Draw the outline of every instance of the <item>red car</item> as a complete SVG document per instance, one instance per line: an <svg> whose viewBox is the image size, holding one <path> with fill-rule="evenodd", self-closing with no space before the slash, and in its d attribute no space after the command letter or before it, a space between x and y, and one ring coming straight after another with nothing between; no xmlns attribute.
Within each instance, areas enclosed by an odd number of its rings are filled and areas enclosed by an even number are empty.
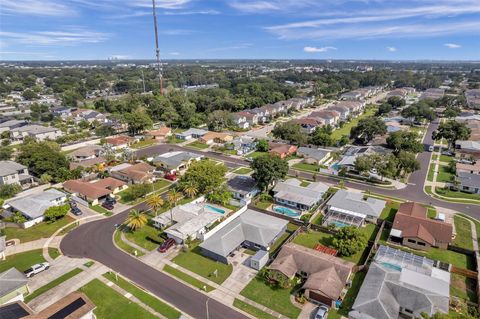
<svg viewBox="0 0 480 319"><path fill-rule="evenodd" d="M114 208L113 204L112 204L108 202L103 202L101 206L106 209L108 210L112 210Z"/></svg>
<svg viewBox="0 0 480 319"><path fill-rule="evenodd" d="M171 247L175 246L176 244L175 240L171 238L169 238L159 246L158 250L160 253L164 253L168 251Z"/></svg>
<svg viewBox="0 0 480 319"><path fill-rule="evenodd" d="M175 181L177 180L177 176L174 174L166 173L164 176L164 178L171 181Z"/></svg>

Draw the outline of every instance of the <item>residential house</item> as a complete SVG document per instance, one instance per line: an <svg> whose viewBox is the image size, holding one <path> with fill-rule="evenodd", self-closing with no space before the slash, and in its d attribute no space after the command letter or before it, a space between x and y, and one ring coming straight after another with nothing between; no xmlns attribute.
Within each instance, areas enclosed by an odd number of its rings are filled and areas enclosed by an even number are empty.
<svg viewBox="0 0 480 319"><path fill-rule="evenodd" d="M122 164L115 167L110 168L110 175L129 184L151 183L155 180L154 172L156 168L144 162L140 162L132 165L130 164Z"/></svg>
<svg viewBox="0 0 480 319"><path fill-rule="evenodd" d="M103 147L102 147L98 145L88 145L86 146L85 146L75 150L68 154L68 157L73 161L77 162L90 159L93 159L97 157L101 154L103 153Z"/></svg>
<svg viewBox="0 0 480 319"><path fill-rule="evenodd" d="M249 136L243 135L245 136L239 136L234 138L232 142L233 149L236 150L238 155L242 155L253 151L256 149L256 145L257 143L255 138Z"/></svg>
<svg viewBox="0 0 480 319"><path fill-rule="evenodd" d="M322 252L317 250L308 248L291 242L283 246L274 261L267 267L272 271L282 275L291 280L296 276L303 277L305 281L302 287L306 298L315 302L327 305L329 307L336 307L336 301L343 298L347 289L347 283L353 271L355 264L337 257Z"/></svg>
<svg viewBox="0 0 480 319"><path fill-rule="evenodd" d="M292 178L285 181L281 181L276 184L273 190L274 196L274 200L276 204L291 207L300 211L309 211L322 201L323 196L329 187L323 183L317 182L313 182L306 186L301 186L302 181Z"/></svg>
<svg viewBox="0 0 480 319"><path fill-rule="evenodd" d="M104 114L94 110L88 109L77 109L71 112L71 116L74 122L77 123L84 121L89 122L87 123L91 124L96 121L97 122L103 124L110 122Z"/></svg>
<svg viewBox="0 0 480 319"><path fill-rule="evenodd" d="M307 100L300 98L292 98L287 101L288 102L290 103L290 108L295 109L293 110L298 110L302 109L306 106L307 102Z"/></svg>
<svg viewBox="0 0 480 319"><path fill-rule="evenodd" d="M6 237L5 235L1 235L0 238L0 261L2 261L6 259L5 253L6 247Z"/></svg>
<svg viewBox="0 0 480 319"><path fill-rule="evenodd" d="M473 164L468 164L456 162L456 172L463 172L473 174L480 174L480 161L478 161Z"/></svg>
<svg viewBox="0 0 480 319"><path fill-rule="evenodd" d="M43 141L48 139L50 140L54 140L59 137L64 135L60 129L53 127L47 127L39 125L34 124L30 125L27 125L15 128L10 130L10 136L12 140L17 141L21 141L26 137L30 137L35 139L39 141Z"/></svg>
<svg viewBox="0 0 480 319"><path fill-rule="evenodd" d="M115 151L128 148L129 146L135 142L135 138L130 137L125 135L116 135L118 136L114 136L108 137L106 139L106 146L110 148Z"/></svg>
<svg viewBox="0 0 480 319"><path fill-rule="evenodd" d="M162 127L155 130L151 130L145 133L146 136L155 139L155 140L164 141L170 136L172 136L172 132L171 128L167 127Z"/></svg>
<svg viewBox="0 0 480 319"><path fill-rule="evenodd" d="M27 228L44 221L44 214L47 209L54 206L59 206L66 203L68 195L53 188L42 192L27 195L22 197L18 197L5 201L3 208L7 210L7 214L18 212L24 216L27 220L27 222L22 224L22 227Z"/></svg>
<svg viewBox="0 0 480 319"><path fill-rule="evenodd" d="M280 236L285 233L287 227L288 221L249 209L248 209L235 218L227 222L216 227L213 231L216 231L209 238L199 245L201 254L214 260L227 264L229 263L228 257L235 251L243 247L255 250L262 250L269 251L271 247Z"/></svg>
<svg viewBox="0 0 480 319"><path fill-rule="evenodd" d="M467 105L472 109L480 109L480 89L471 89L465 91L465 96L467 101Z"/></svg>
<svg viewBox="0 0 480 319"><path fill-rule="evenodd" d="M329 125L334 126L339 122L340 118L340 113L336 111L332 110L319 110L321 111L316 111L311 113L308 118L318 118L322 121L323 121L325 125Z"/></svg>
<svg viewBox="0 0 480 319"><path fill-rule="evenodd" d="M385 246L380 246L374 260L370 265L368 271L349 314L349 319L384 319L413 318L422 318L423 313L431 317L437 313L449 314L450 277L450 273L435 267L435 261L406 252Z"/></svg>
<svg viewBox="0 0 480 319"><path fill-rule="evenodd" d="M1 123L0 124L0 133L6 132L19 127L27 125L27 122L24 120L8 120Z"/></svg>
<svg viewBox="0 0 480 319"><path fill-rule="evenodd" d="M22 187L26 187L34 183L34 178L30 175L27 167L21 164L9 160L7 161L0 161L0 185L5 185L18 184L22 186Z"/></svg>
<svg viewBox="0 0 480 319"><path fill-rule="evenodd" d="M155 157L152 161L154 165L161 168L165 171L174 174L178 174L186 170L190 166L192 162L201 160L205 156L190 152L178 151L161 154Z"/></svg>
<svg viewBox="0 0 480 319"><path fill-rule="evenodd" d="M407 91L405 89L399 88L397 89L395 89L387 93L386 97L387 99L391 97L398 97L404 99L405 99L407 95Z"/></svg>
<svg viewBox="0 0 480 319"><path fill-rule="evenodd" d="M325 163L330 157L331 151L326 149L315 148L303 147L299 147L296 152L297 156L302 157L304 162L310 164L321 165Z"/></svg>
<svg viewBox="0 0 480 319"><path fill-rule="evenodd" d="M194 138L200 138L204 136L204 135L208 133L208 131L206 130L194 128L191 128L183 132L177 133L175 135L177 139L184 140L188 140Z"/></svg>
<svg viewBox="0 0 480 319"><path fill-rule="evenodd" d="M348 118L350 114L350 109L347 107L340 104L336 104L338 105L335 105L328 107L328 110L330 110L338 112L340 115L340 121L346 121Z"/></svg>
<svg viewBox="0 0 480 319"><path fill-rule="evenodd" d="M95 319L97 318L94 312L96 308L95 304L82 292L74 291L63 297L62 298L36 314L24 319L58 319L62 318L69 319Z"/></svg>
<svg viewBox="0 0 480 319"><path fill-rule="evenodd" d="M364 95L363 96L362 92L355 90L356 91L351 91L341 94L340 99L343 100L358 100L363 99Z"/></svg>
<svg viewBox="0 0 480 319"><path fill-rule="evenodd" d="M480 160L480 141L467 140L465 141L457 141L455 144L455 156L458 158L471 159Z"/></svg>
<svg viewBox="0 0 480 319"><path fill-rule="evenodd" d="M203 235L207 232L209 227L222 218L225 211L209 204L194 202L174 207L171 211L166 212L153 218L153 225L158 228L169 227L164 231L169 238L173 238L179 244L188 239L192 240L199 239L201 240Z"/></svg>
<svg viewBox="0 0 480 319"><path fill-rule="evenodd" d="M311 134L315 131L317 127L323 126L325 123L324 119L319 118L315 118L305 117L307 118L303 118L295 119L294 118L293 123L299 124L301 127L301 131L306 134Z"/></svg>
<svg viewBox="0 0 480 319"><path fill-rule="evenodd" d="M295 154L297 148L296 146L282 143L278 143L270 142L269 145L270 150L269 151L270 154L276 155L283 159L284 159L289 156Z"/></svg>
<svg viewBox="0 0 480 319"><path fill-rule="evenodd" d="M241 111L243 112L239 112L232 114L232 119L234 124L241 129L248 129L253 121L252 118L252 114L245 112ZM249 119L250 117L250 121Z"/></svg>
<svg viewBox="0 0 480 319"><path fill-rule="evenodd" d="M249 204L252 198L257 195L260 191L257 186L256 181L252 177L248 176L235 176L227 181L227 185L230 192L232 193L232 197L240 201L244 205Z"/></svg>
<svg viewBox="0 0 480 319"><path fill-rule="evenodd" d="M257 123L264 123L271 119L271 115L268 109L264 107L259 107L257 108L252 109L245 111L256 116L257 118Z"/></svg>
<svg viewBox="0 0 480 319"><path fill-rule="evenodd" d="M345 168L348 170L354 169L354 165L356 158L363 155L380 154L386 154L392 151L382 146L374 145L376 146L352 146L348 148L344 153L341 160L336 163L336 167L341 168Z"/></svg>
<svg viewBox="0 0 480 319"><path fill-rule="evenodd" d="M379 218L386 204L386 201L366 196L364 194L340 189L332 197L326 204L327 212L324 219L326 224L333 224L339 226L351 225L360 226L364 225L364 221L376 222L377 218Z"/></svg>
<svg viewBox="0 0 480 319"><path fill-rule="evenodd" d="M202 136L199 140L199 141L206 144L221 143L227 143L232 141L233 140L233 136L229 134L225 133L215 132L209 132Z"/></svg>
<svg viewBox="0 0 480 319"><path fill-rule="evenodd" d="M445 90L440 88L430 88L428 89L420 95L419 100L428 99L426 98L434 100L439 99L443 97L445 93Z"/></svg>
<svg viewBox="0 0 480 319"><path fill-rule="evenodd" d="M72 116L72 111L76 111L76 108L71 108L67 106L59 106L61 107L56 107L51 110L53 116L57 117L61 117L64 120Z"/></svg>
<svg viewBox="0 0 480 319"><path fill-rule="evenodd" d="M93 205L97 205L103 200L110 196L128 188L128 185L124 182L120 180L110 177L106 177L108 178L98 180L93 182L87 182L80 180L69 180L63 183L63 188L67 191L86 201L87 201Z"/></svg>
<svg viewBox="0 0 480 319"><path fill-rule="evenodd" d="M456 179L458 183L459 184L454 187L458 187L458 189L464 192L466 192L476 194L480 194L480 175L478 174L473 174L468 172L464 172L460 171L461 172L457 172L457 174Z"/></svg>
<svg viewBox="0 0 480 319"><path fill-rule="evenodd" d="M106 158L99 156L100 157L96 157L75 162L70 162L69 166L70 170L73 170L77 168L87 169L87 170L92 168L101 167L107 162Z"/></svg>
<svg viewBox="0 0 480 319"><path fill-rule="evenodd" d="M435 247L447 249L452 240L452 234L453 230L452 225L443 221L432 219L427 217L427 208L418 203L410 202L400 204L400 205L395 217L390 234L393 240L401 241L404 246L416 249L427 250L431 247Z"/></svg>
<svg viewBox="0 0 480 319"><path fill-rule="evenodd" d="M361 113L364 108L366 104L365 101L341 101L336 104L338 106L343 106L349 109L350 111L350 116L354 116L353 117Z"/></svg>
<svg viewBox="0 0 480 319"><path fill-rule="evenodd" d="M24 295L27 295L29 293L28 282L28 278L22 273L15 268L12 268L0 273L0 305L11 303L17 301L24 301Z"/></svg>

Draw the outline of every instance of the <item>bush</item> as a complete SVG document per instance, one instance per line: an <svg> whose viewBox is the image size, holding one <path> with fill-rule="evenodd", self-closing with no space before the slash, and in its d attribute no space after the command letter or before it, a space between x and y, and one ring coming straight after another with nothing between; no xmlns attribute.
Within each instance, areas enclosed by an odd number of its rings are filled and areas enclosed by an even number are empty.
<svg viewBox="0 0 480 319"><path fill-rule="evenodd" d="M5 185L1 185L0 188L0 198L8 198L12 197L18 193L22 190L21 186L17 184L9 184Z"/></svg>
<svg viewBox="0 0 480 319"><path fill-rule="evenodd" d="M335 235L332 242L333 247L343 256L351 256L362 250L366 248L367 244L367 238L362 234L358 228L351 226L346 227L342 227Z"/></svg>
<svg viewBox="0 0 480 319"><path fill-rule="evenodd" d="M53 206L49 208L45 211L44 216L47 221L54 221L64 217L69 211L71 207L67 204L64 205L58 206Z"/></svg>

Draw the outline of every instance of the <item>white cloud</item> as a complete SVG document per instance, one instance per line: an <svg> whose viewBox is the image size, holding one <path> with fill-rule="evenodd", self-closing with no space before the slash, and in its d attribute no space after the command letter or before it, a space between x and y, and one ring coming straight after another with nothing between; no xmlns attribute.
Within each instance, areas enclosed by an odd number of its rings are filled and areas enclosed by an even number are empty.
<svg viewBox="0 0 480 319"><path fill-rule="evenodd" d="M102 42L108 39L110 35L106 33L99 32L80 29L69 31L47 31L25 32L16 32L0 31L0 36L11 39L11 41L23 44L32 45L48 46L51 45L66 45L71 46L86 43L97 43Z"/></svg>
<svg viewBox="0 0 480 319"><path fill-rule="evenodd" d="M396 49L398 48L389 46L388 48L387 46L387 50L390 52L395 52L398 50Z"/></svg>
<svg viewBox="0 0 480 319"><path fill-rule="evenodd" d="M216 15L220 14L220 11L207 9L209 10L188 11L177 11L179 10L173 11L166 11L161 14L166 15Z"/></svg>
<svg viewBox="0 0 480 319"><path fill-rule="evenodd" d="M69 16L76 13L70 7L57 1L45 0L1 0L0 8L2 13L21 15L46 16Z"/></svg>
<svg viewBox="0 0 480 319"><path fill-rule="evenodd" d="M234 1L229 5L232 7L240 11L251 13L254 12L271 10L275 10L275 11L280 9L280 6L270 1Z"/></svg>
<svg viewBox="0 0 480 319"><path fill-rule="evenodd" d="M315 47L305 46L303 50L308 53L313 53L326 52L332 50L336 50L336 48L334 47L329 46L325 47Z"/></svg>
<svg viewBox="0 0 480 319"><path fill-rule="evenodd" d="M447 43L443 45L450 49L454 49L461 48L461 45L452 43Z"/></svg>
<svg viewBox="0 0 480 319"><path fill-rule="evenodd" d="M179 56L180 54L180 52L170 52L167 54L174 56Z"/></svg>

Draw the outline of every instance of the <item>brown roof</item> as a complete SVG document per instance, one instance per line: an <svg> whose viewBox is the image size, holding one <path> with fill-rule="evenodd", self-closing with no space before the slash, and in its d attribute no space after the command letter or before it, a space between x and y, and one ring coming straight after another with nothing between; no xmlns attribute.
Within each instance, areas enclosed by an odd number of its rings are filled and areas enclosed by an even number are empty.
<svg viewBox="0 0 480 319"><path fill-rule="evenodd" d="M118 171L118 173L123 175L133 180L137 181L141 181L150 177L152 171L153 172L155 168L152 166L146 163L141 162L143 163L138 163Z"/></svg>
<svg viewBox="0 0 480 319"><path fill-rule="evenodd" d="M232 136L230 135L225 133L215 132L207 132L204 136L200 138L200 140L205 141L213 140L216 139L225 140L230 139L228 138Z"/></svg>
<svg viewBox="0 0 480 319"><path fill-rule="evenodd" d="M131 137L124 135L118 135L120 136L108 137L107 136L106 141L108 144L115 145L120 145L127 144L133 142L134 139Z"/></svg>
<svg viewBox="0 0 480 319"><path fill-rule="evenodd" d="M52 318L56 314L61 311L65 311L66 312L62 318L67 319L77 319L81 318L96 308L95 304L83 293L75 291L67 295L61 299L50 306L39 312L38 314L27 317L27 319L45 319ZM78 302L80 307L75 307L69 312L67 307L74 303Z"/></svg>
<svg viewBox="0 0 480 319"><path fill-rule="evenodd" d="M320 125L324 123L324 121L319 118L299 118L301 119L297 119L293 120L293 122L301 125Z"/></svg>
<svg viewBox="0 0 480 319"><path fill-rule="evenodd" d="M101 179L93 183L95 186L112 190L119 187L126 185L126 183L117 179L110 177L106 177L108 178Z"/></svg>
<svg viewBox="0 0 480 319"><path fill-rule="evenodd" d="M69 192L81 194L89 199L94 200L99 198L110 194L113 190L113 189L127 184L116 179L109 177L107 178L90 183L79 180L69 180L63 183L63 187Z"/></svg>
<svg viewBox="0 0 480 319"><path fill-rule="evenodd" d="M343 289L354 266L354 264L339 258L299 245L292 243L284 245L276 258L268 268L278 271L282 273L290 279L297 273L304 272L309 276L303 288L313 290L319 291L330 298L335 299L339 297Z"/></svg>
<svg viewBox="0 0 480 319"><path fill-rule="evenodd" d="M167 127L161 127L160 129L148 131L145 135L149 136L164 137L170 134L171 132L171 128Z"/></svg>
<svg viewBox="0 0 480 319"><path fill-rule="evenodd" d="M413 216L421 218L426 218L427 214L427 208L418 203L412 202L401 203L397 212L398 213Z"/></svg>
<svg viewBox="0 0 480 319"><path fill-rule="evenodd" d="M270 152L278 154L292 153L296 151L297 147L292 145L280 143L269 143L270 151Z"/></svg>
<svg viewBox="0 0 480 319"><path fill-rule="evenodd" d="M86 168L91 167L95 165L105 163L106 161L107 160L103 157L101 156L77 162L72 162L70 163L69 168L73 170L74 169L78 167L82 167Z"/></svg>
<svg viewBox="0 0 480 319"><path fill-rule="evenodd" d="M453 229L452 225L438 220L427 218L426 209L424 214L420 214L421 208L416 205L410 205L414 203L406 203L399 206L401 207L396 213L392 228L402 231L402 236L409 237L417 237L427 241L427 239L431 241L430 236L437 242L446 243L451 243ZM414 227L419 225L423 227ZM430 235L426 235L427 231Z"/></svg>
<svg viewBox="0 0 480 319"><path fill-rule="evenodd" d="M95 145L89 145L85 146L75 150L68 154L71 157L87 157L96 155L102 148L101 146Z"/></svg>
<svg viewBox="0 0 480 319"><path fill-rule="evenodd" d="M475 173L479 173L480 171L480 161L477 161L476 163L472 165L469 164L459 163L457 161L456 166L456 170L459 171L465 171L469 172L473 171Z"/></svg>
<svg viewBox="0 0 480 319"><path fill-rule="evenodd" d="M431 233L421 224L418 224L414 225L410 226L412 227L407 228L402 231L402 237L407 238L418 238L422 240L431 245L435 245L435 239Z"/></svg>

